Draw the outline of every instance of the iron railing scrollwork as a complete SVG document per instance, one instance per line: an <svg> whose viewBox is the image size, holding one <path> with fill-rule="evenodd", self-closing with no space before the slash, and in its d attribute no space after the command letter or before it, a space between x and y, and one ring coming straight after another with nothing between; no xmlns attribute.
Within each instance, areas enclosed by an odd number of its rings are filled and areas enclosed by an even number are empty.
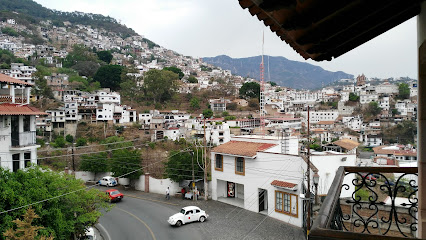
<svg viewBox="0 0 426 240"><path fill-rule="evenodd" d="M395 167L385 168L357 167L341 167L337 173L327 196L322 206L318 217L315 221L309 238L316 239L321 239L328 234L347 233L357 238L359 234L371 234L389 236L393 236L414 237L417 230L418 194L418 179L417 168L399 168ZM346 197L341 197L342 192L346 191Z"/></svg>

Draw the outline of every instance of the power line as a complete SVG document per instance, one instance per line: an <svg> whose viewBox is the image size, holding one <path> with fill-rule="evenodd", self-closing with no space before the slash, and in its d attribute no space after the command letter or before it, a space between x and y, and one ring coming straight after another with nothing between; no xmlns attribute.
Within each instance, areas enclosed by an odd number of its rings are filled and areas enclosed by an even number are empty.
<svg viewBox="0 0 426 240"><path fill-rule="evenodd" d="M39 201L32 203L19 207L18 207L8 210L1 212L0 213L1 214L2 214L16 210L30 206L40 203L48 201L54 199L58 198L74 193L91 188L92 188L98 185L96 183L95 185L70 192L66 193L53 197ZM162 161L162 160L150 164L150 165L143 167L140 168L127 173L119 176L117 177L120 178L126 176L132 173L143 169L147 167L158 163Z"/></svg>

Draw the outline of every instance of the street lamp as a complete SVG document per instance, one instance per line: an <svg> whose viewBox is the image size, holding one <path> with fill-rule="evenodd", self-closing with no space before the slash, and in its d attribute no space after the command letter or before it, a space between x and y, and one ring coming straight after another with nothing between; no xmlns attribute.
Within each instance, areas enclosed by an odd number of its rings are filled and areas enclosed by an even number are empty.
<svg viewBox="0 0 426 240"><path fill-rule="evenodd" d="M318 185L320 176L319 175L316 171L313 176L313 181L315 188L315 205L319 204L318 203Z"/></svg>

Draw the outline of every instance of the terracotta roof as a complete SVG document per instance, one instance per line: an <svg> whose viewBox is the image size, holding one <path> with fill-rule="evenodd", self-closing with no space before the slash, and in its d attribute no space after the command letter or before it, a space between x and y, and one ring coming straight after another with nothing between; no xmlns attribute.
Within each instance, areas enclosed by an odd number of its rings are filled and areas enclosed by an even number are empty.
<svg viewBox="0 0 426 240"><path fill-rule="evenodd" d="M394 155L401 156L417 156L417 152L416 151L402 150L398 150L394 152Z"/></svg>
<svg viewBox="0 0 426 240"><path fill-rule="evenodd" d="M289 0L278 1L238 0L241 7L248 10L251 15L255 16L267 26L279 37L288 44L305 59L311 58L316 61L331 60L357 47L415 16L420 13L422 0L355 1L329 0L328 1L318 0L303 1Z"/></svg>
<svg viewBox="0 0 426 240"><path fill-rule="evenodd" d="M226 143L212 149L212 152L242 156L252 157L256 156L256 152L261 152L270 148L277 145L276 144L262 143L251 142L241 141L231 141Z"/></svg>
<svg viewBox="0 0 426 240"><path fill-rule="evenodd" d="M27 105L9 104L0 104L0 115L48 115L47 113L43 112L38 109L34 107L31 107Z"/></svg>
<svg viewBox="0 0 426 240"><path fill-rule="evenodd" d="M292 190L296 190L296 188L297 184L292 183L283 181L275 180L272 183L271 181L271 185L279 187L286 188Z"/></svg>
<svg viewBox="0 0 426 240"><path fill-rule="evenodd" d="M377 146L379 147L374 147L373 150L375 154L395 154L393 153L397 150L393 149L384 149L382 148L388 147L390 146Z"/></svg>
<svg viewBox="0 0 426 240"><path fill-rule="evenodd" d="M320 121L314 124L321 125L330 125L334 124L334 121Z"/></svg>
<svg viewBox="0 0 426 240"><path fill-rule="evenodd" d="M351 150L357 147L358 145L359 147L359 143L349 139L343 139L339 140L332 143L348 150Z"/></svg>
<svg viewBox="0 0 426 240"><path fill-rule="evenodd" d="M19 80L15 78L13 78L4 74L0 74L0 82L5 83L14 84L25 85L32 86L33 84L25 82L26 81Z"/></svg>

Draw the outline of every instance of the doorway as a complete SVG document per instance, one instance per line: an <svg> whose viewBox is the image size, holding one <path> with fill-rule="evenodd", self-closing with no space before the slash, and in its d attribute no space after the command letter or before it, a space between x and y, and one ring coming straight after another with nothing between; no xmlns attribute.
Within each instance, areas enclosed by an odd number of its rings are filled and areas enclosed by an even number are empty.
<svg viewBox="0 0 426 240"><path fill-rule="evenodd" d="M259 212L261 212L267 210L267 200L268 202L267 197L267 190L263 189L258 189L258 193L259 207Z"/></svg>

